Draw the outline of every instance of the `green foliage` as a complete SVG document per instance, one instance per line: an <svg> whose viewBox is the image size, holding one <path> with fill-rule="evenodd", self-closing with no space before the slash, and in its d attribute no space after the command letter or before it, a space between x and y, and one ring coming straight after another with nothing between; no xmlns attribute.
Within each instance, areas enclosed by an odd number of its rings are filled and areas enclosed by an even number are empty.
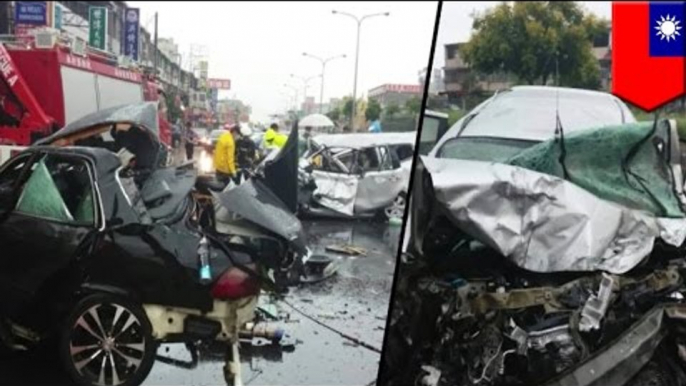
<svg viewBox="0 0 686 386"><path fill-rule="evenodd" d="M335 122L338 121L341 115L341 111L340 108L336 108L325 114L331 119L331 120Z"/></svg>
<svg viewBox="0 0 686 386"><path fill-rule="evenodd" d="M398 114L399 114L401 110L399 105L395 103L389 103L386 107L384 111L387 117L392 118Z"/></svg>
<svg viewBox="0 0 686 386"><path fill-rule="evenodd" d="M450 127L454 124L466 114L463 110L451 110L449 111L448 112L448 126Z"/></svg>
<svg viewBox="0 0 686 386"><path fill-rule="evenodd" d="M344 97L343 100L343 106L342 111L344 115L344 116L349 117L352 113L353 102L351 97Z"/></svg>
<svg viewBox="0 0 686 386"><path fill-rule="evenodd" d="M415 96L408 100L405 104L405 110L412 114L416 116L420 113L422 105L422 101L419 97Z"/></svg>
<svg viewBox="0 0 686 386"><path fill-rule="evenodd" d="M376 99L369 99L366 108L365 113L365 117L367 121L373 121L378 120L381 114L381 107L379 103Z"/></svg>
<svg viewBox="0 0 686 386"><path fill-rule="evenodd" d="M479 73L494 73L505 72L514 74L522 81L529 84L545 84L554 78L557 66L560 76L559 80L560 86L594 88L600 87L600 74L599 65L592 53L592 42L607 32L608 22L585 14L577 3L566 1L526 2L502 3L480 15L475 16L473 25L474 33L470 41L462 47L462 54L465 61Z"/></svg>

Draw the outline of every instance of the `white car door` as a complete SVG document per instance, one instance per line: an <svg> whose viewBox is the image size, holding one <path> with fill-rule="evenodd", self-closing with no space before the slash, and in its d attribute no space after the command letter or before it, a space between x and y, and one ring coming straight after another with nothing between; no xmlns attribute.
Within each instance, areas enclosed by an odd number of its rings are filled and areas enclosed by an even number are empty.
<svg viewBox="0 0 686 386"><path fill-rule="evenodd" d="M323 206L330 209L349 216L354 216L354 206L358 188L358 177L348 171L347 166L346 157L353 157L354 153L352 150L339 152L337 160L341 162L335 165L322 163L323 156L318 152L310 156L310 162L314 167L311 175L317 187L313 193L313 199ZM320 162L313 162L316 157L320 158Z"/></svg>
<svg viewBox="0 0 686 386"><path fill-rule="evenodd" d="M383 209L392 204L395 199L405 188L403 173L399 160L393 156L387 145L377 147L364 149L359 152L364 152L372 159L369 165L363 169L358 185L355 203L355 213L359 214Z"/></svg>

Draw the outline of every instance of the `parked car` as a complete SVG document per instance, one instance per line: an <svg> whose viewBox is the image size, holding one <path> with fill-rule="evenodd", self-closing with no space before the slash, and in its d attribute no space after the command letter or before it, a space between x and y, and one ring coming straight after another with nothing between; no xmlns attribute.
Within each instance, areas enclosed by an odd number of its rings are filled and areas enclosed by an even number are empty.
<svg viewBox="0 0 686 386"><path fill-rule="evenodd" d="M239 367L237 330L253 318L260 289L273 290L279 286L261 272L273 271L276 279L287 276L308 253L300 222L256 176L244 184L220 192L210 181L198 180L192 167L166 167L160 161L156 106L150 103L106 109L76 121L13 158L0 168L0 247L3 251L0 261L0 341L10 348L28 347L56 336L60 359L74 382L84 385L122 384L135 385L143 381L152 367L159 342L223 341L232 346L230 360ZM281 168L277 161L267 167Z"/></svg>
<svg viewBox="0 0 686 386"><path fill-rule="evenodd" d="M311 147L301 159L300 184L300 212L305 215L348 218L367 217L381 215L386 218L403 216L416 132L405 133L343 134L320 135L312 138Z"/></svg>
<svg viewBox="0 0 686 386"><path fill-rule="evenodd" d="M416 167L404 256L400 260L386 343L380 385L428 384L441 385L578 385L679 384L683 361L676 353L684 349L683 316L685 294L684 250L686 215L680 145L675 121L636 122L625 104L607 93L558 88L519 87L496 96L456 124L432 152L436 157L421 157Z"/></svg>

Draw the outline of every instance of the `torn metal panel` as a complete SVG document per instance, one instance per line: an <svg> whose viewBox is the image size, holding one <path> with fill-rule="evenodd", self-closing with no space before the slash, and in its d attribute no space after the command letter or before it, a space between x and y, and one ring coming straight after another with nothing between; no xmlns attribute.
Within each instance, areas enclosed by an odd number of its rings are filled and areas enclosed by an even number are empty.
<svg viewBox="0 0 686 386"><path fill-rule="evenodd" d="M339 173L332 173L313 171L312 176L317 186L312 196L314 201L325 207L340 213L350 216L354 215L356 197L358 193L359 178L355 175Z"/></svg>
<svg viewBox="0 0 686 386"><path fill-rule="evenodd" d="M626 383L651 359L655 350L667 333L664 327L664 307L660 306L649 312L624 333L615 343L597 352L586 361L575 367L567 374L546 384L546 386L585 386L622 385Z"/></svg>
<svg viewBox="0 0 686 386"><path fill-rule="evenodd" d="M587 300L581 312L581 319L579 323L579 331L586 332L593 330L599 330L601 321L602 321L611 302L614 288L617 284L616 278L612 276L603 273L603 277L597 294L591 295Z"/></svg>
<svg viewBox="0 0 686 386"><path fill-rule="evenodd" d="M290 242L299 253L306 253L306 239L301 223L290 211L280 199L261 182L255 179L251 179L239 185L228 189L220 193L212 193L214 200L230 212L258 225ZM230 218L218 218L217 221L232 222Z"/></svg>
<svg viewBox="0 0 686 386"><path fill-rule="evenodd" d="M537 272L580 271L592 271L601 270L616 274L624 273L634 267L650 253L657 237L673 245L682 245L685 235L686 219L659 219L645 212L634 210L603 200L583 189L560 178L509 165L471 161L424 158L423 162L431 181L436 203L457 227L496 250L522 268Z"/></svg>

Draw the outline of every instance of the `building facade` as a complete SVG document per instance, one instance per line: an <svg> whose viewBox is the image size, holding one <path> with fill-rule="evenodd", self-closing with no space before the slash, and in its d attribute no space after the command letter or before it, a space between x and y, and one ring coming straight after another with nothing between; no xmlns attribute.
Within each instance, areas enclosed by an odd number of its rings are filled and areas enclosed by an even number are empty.
<svg viewBox="0 0 686 386"><path fill-rule="evenodd" d="M480 92L489 94L516 84L516 78L505 73L487 74L476 74L463 60L461 53L465 43L449 43L444 46L445 52L444 80L446 93L450 103L459 103L466 96L475 92ZM605 34L599 34L592 43L592 53L599 63L600 71L601 88L607 91L611 89L611 29Z"/></svg>
<svg viewBox="0 0 686 386"><path fill-rule="evenodd" d="M383 110L390 105L395 105L401 107L405 105L410 100L414 98L421 98L423 93L423 88L420 84L415 85L411 84L385 84L369 90L368 97L371 100L376 100L381 106Z"/></svg>
<svg viewBox="0 0 686 386"><path fill-rule="evenodd" d="M432 68L431 71L431 77L428 90L429 94L435 95L444 92L445 87L444 83L443 74L443 70L440 68ZM428 68L423 68L418 74L418 78L420 86L424 89L426 82Z"/></svg>

